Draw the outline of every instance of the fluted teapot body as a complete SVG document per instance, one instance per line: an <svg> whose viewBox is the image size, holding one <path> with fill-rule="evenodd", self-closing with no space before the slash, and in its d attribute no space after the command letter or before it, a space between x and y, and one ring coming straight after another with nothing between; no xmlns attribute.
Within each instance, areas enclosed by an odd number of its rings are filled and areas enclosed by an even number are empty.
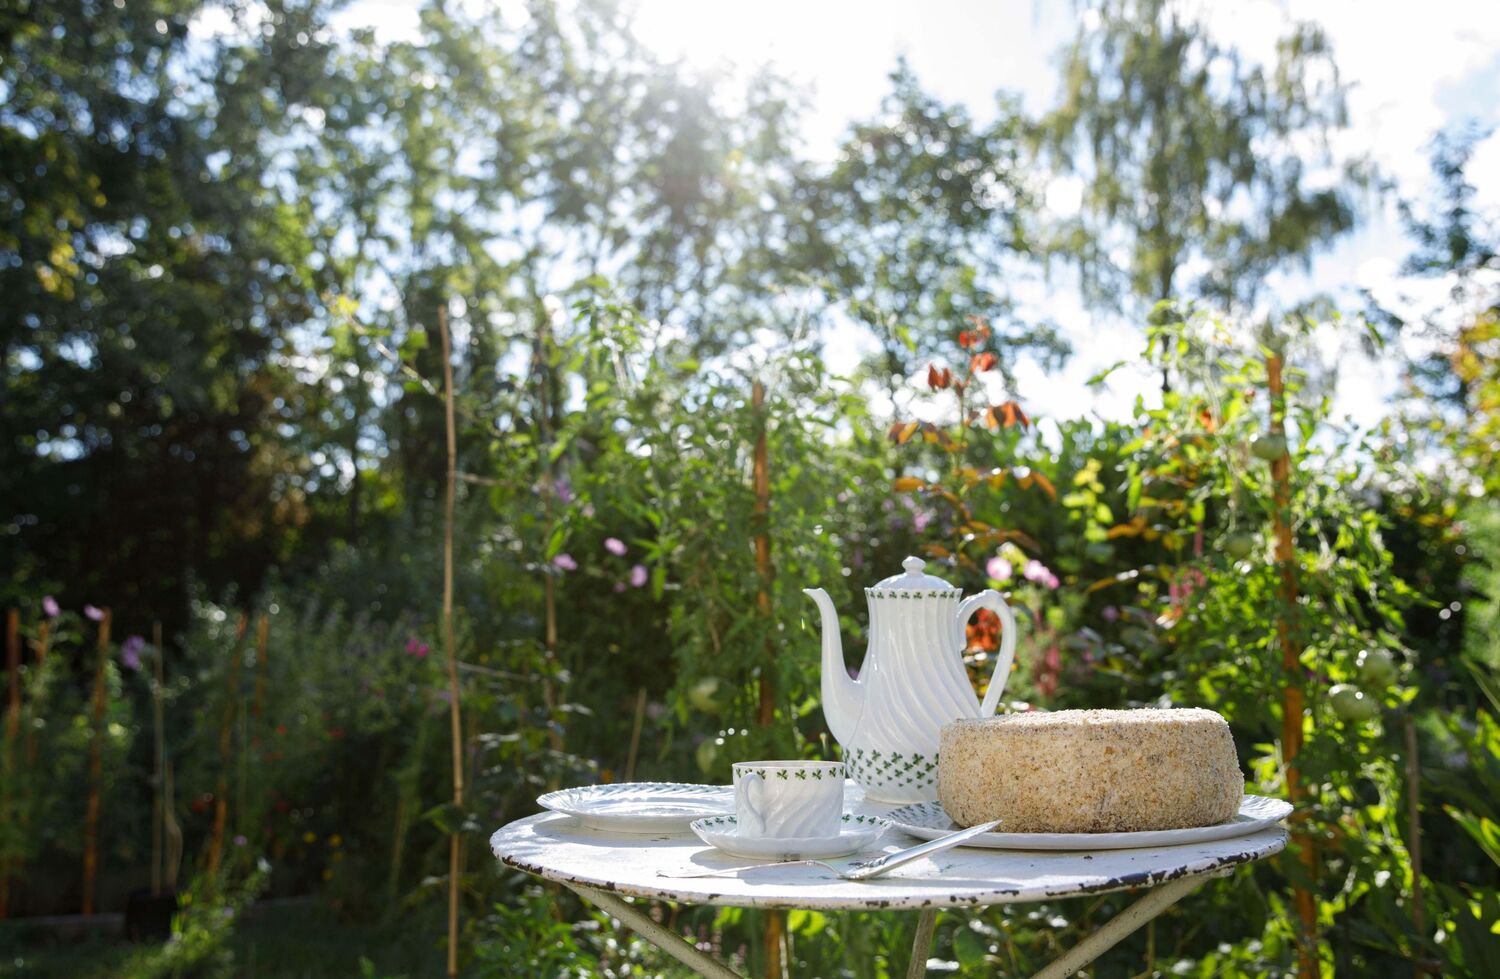
<svg viewBox="0 0 1500 979"><path fill-rule="evenodd" d="M845 669L837 611L823 589L804 590L819 605L822 629L822 700L828 728L840 745L850 775L863 786L869 798L893 803L935 800L939 740L942 726L956 719L991 716L996 708L1013 660L1015 644L1015 619L1001 596L990 589L964 599L961 590L925 572L925 561L911 556L903 564L904 572L865 589L869 612L869 644L856 680ZM962 661L966 622L982 606L1001 616L1003 627L1001 646L989 688L982 703L970 683Z"/></svg>

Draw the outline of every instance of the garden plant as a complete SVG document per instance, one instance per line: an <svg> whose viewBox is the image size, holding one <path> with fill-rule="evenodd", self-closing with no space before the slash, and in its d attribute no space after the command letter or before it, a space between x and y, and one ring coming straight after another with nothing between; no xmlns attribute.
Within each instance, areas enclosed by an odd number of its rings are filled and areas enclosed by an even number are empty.
<svg viewBox="0 0 1500 979"><path fill-rule="evenodd" d="M725 784L739 759L837 759L820 701L818 624L804 587L829 591L852 669L867 638L861 592L917 554L957 588L1004 593L1020 633L1004 711L1198 705L1228 719L1248 790L1292 802L1287 850L1205 887L1114 947L1090 976L1490 976L1500 951L1500 299L1497 219L1475 188L1483 128L1444 133L1431 144L1432 185L1398 196L1371 158L1340 154L1351 110L1329 38L1299 22L1262 64L1177 6L1150 0L1082 4L1056 107L1040 114L1007 92L984 114L938 96L904 60L824 159L799 142L808 94L774 71L712 74L654 52L611 0L414 4L409 33L355 27L360 4L173 0L47 4L0 1L0 447L0 606L6 613L0 764L0 977L685 976L685 968L572 893L496 864L487 838L558 786L645 780ZM752 976L904 975L915 915L690 907L640 900L653 919ZM964 976L1030 975L1133 901L1114 893L940 915L930 968ZM1387 205L1401 216L1404 281L1438 282L1444 297L1417 312L1369 292L1281 302L1291 270ZM1118 410L1058 413L1028 398L1086 354L1027 297L1068 284L1111 355L1079 393ZM1372 424L1338 411L1353 350L1401 378ZM983 611L967 623L963 657L981 694L1000 643L1000 620ZM1059 179L1083 185L1078 208L1055 214L1046 188Z"/></svg>

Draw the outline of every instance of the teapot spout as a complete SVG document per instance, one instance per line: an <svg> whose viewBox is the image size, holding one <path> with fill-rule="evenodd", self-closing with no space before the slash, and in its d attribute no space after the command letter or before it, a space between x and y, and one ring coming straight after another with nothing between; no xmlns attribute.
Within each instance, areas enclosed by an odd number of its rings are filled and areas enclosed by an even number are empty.
<svg viewBox="0 0 1500 979"><path fill-rule="evenodd" d="M820 611L822 638L821 694L824 713L830 732L841 745L848 744L860 721L864 707L864 689L861 683L849 676L843 658L841 635L837 612L825 589L804 589L804 593L814 600Z"/></svg>

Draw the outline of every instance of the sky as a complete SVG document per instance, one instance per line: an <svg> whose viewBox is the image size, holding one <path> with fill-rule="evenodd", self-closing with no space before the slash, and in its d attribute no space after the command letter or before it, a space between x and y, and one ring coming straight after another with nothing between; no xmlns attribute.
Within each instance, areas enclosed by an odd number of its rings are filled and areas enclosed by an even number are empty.
<svg viewBox="0 0 1500 979"><path fill-rule="evenodd" d="M1059 90L1059 51L1075 34L1083 14L1067 0L784 0L638 0L637 32L658 53L706 69L730 65L746 72L768 61L810 91L803 133L807 153L815 159L830 159L848 122L874 114L897 58L905 56L924 86L942 99L965 103L980 120L988 117L999 89L1019 95L1027 111L1040 114L1052 104ZM1325 29L1349 92L1351 124L1342 148L1365 154L1395 183L1396 193L1372 204L1364 226L1315 260L1310 273L1290 272L1272 281L1272 288L1285 305L1316 292L1333 292L1351 312L1360 287L1396 305L1409 295L1415 308L1438 301L1446 284L1401 282L1396 271L1409 250L1396 213L1396 199L1420 195L1428 183L1428 148L1434 133L1473 120L1486 129L1500 129L1500 10L1494 0L1286 0L1183 0L1219 36L1253 59L1268 59L1280 34L1292 20L1313 20ZM1016 363L1017 394L1034 416L1126 418L1137 394L1151 399L1160 380L1146 369L1117 372L1105 391L1089 391L1082 382L1104 367L1141 352L1141 332L1116 318L1087 311L1068 284L1034 277L1013 284L1021 314L1058 323L1076 352L1062 372L1047 373L1030 360ZM1354 348L1349 329L1329 328L1316 337L1317 354L1340 370L1334 412L1363 428L1380 420L1400 382L1396 357L1368 358ZM374 26L392 38L410 33L415 25L416 0L357 0L342 16L342 26ZM1481 204L1500 209L1500 131L1479 146L1470 171ZM844 325L827 337L827 356L834 369L849 369L868 345L856 329ZM1060 183L1048 195L1049 204L1063 210L1075 205L1077 189Z"/></svg>

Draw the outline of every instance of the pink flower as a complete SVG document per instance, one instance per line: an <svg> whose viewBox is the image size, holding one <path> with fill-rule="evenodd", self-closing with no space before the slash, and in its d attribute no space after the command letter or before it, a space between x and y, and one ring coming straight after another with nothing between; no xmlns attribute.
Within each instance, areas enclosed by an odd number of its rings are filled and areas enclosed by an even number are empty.
<svg viewBox="0 0 1500 979"><path fill-rule="evenodd" d="M1050 571L1039 560L1033 559L1027 562L1022 571L1023 576L1026 580L1038 583L1044 583L1050 575Z"/></svg>
<svg viewBox="0 0 1500 979"><path fill-rule="evenodd" d="M141 655L146 645L144 639L138 635L132 635L125 640L121 647L122 664L129 670L138 671L142 665Z"/></svg>
<svg viewBox="0 0 1500 979"><path fill-rule="evenodd" d="M613 537L605 538L604 545L605 549L616 556L624 556L627 552L627 547L620 539Z"/></svg>
<svg viewBox="0 0 1500 979"><path fill-rule="evenodd" d="M649 574L647 569L644 565L638 564L632 567L629 576L629 581L631 586L637 588L643 587L647 582L649 578Z"/></svg>
<svg viewBox="0 0 1500 979"><path fill-rule="evenodd" d="M92 621L98 622L103 620L104 613L98 608L90 604L85 606L83 611L85 616Z"/></svg>
<svg viewBox="0 0 1500 979"><path fill-rule="evenodd" d="M1045 579L1041 582L1050 590L1056 590L1060 585L1060 581L1056 575L1049 572Z"/></svg>
<svg viewBox="0 0 1500 979"><path fill-rule="evenodd" d="M986 572L990 579L1001 582L1009 581L1013 574L1013 565L1007 560L998 556L989 560L986 565Z"/></svg>
<svg viewBox="0 0 1500 979"><path fill-rule="evenodd" d="M42 607L45 615L49 618L56 618L60 613L60 608L57 602L52 596L48 595L42 599Z"/></svg>
<svg viewBox="0 0 1500 979"><path fill-rule="evenodd" d="M616 593L624 593L627 589L627 585L623 582L615 582L613 588Z"/></svg>
<svg viewBox="0 0 1500 979"><path fill-rule="evenodd" d="M1103 608L1101 614L1105 621L1112 623L1119 619L1119 611L1117 607L1110 605Z"/></svg>
<svg viewBox="0 0 1500 979"><path fill-rule="evenodd" d="M569 572L577 570L578 566L576 560L566 553L560 553L553 560L553 565L564 571Z"/></svg>
<svg viewBox="0 0 1500 979"><path fill-rule="evenodd" d="M429 653L430 649L428 645L413 637L406 642L405 651L419 659L424 658Z"/></svg>

